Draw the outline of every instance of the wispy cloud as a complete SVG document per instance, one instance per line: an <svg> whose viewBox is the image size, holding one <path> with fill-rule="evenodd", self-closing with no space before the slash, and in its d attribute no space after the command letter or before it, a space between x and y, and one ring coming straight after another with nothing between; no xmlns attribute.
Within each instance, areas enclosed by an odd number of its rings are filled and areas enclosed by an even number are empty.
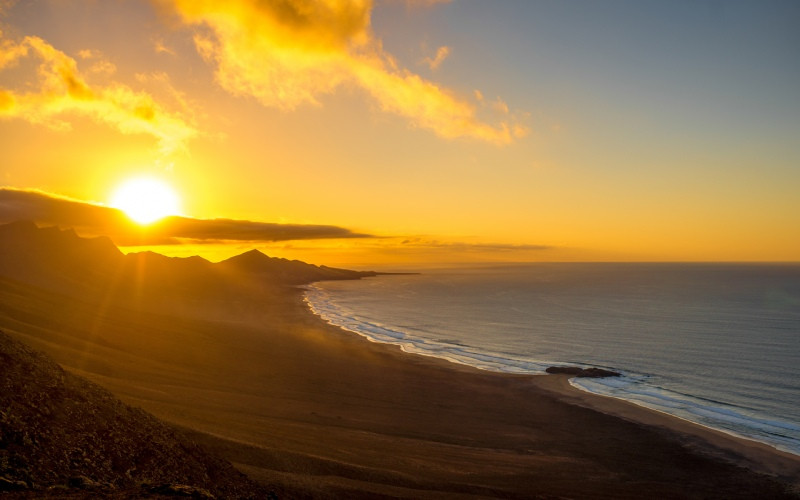
<svg viewBox="0 0 800 500"><path fill-rule="evenodd" d="M351 238L366 238L371 236L357 233L342 227L322 225L283 224L231 219L200 219L185 217L169 217L156 224L144 227L135 225L118 209L58 196L40 191L0 188L0 224L20 220L30 220L40 224L70 227L88 234L109 236L117 244L123 246L175 244L188 242L196 244L235 241L270 242L274 241Z"/></svg>
<svg viewBox="0 0 800 500"><path fill-rule="evenodd" d="M159 38L153 39L153 50L158 54L166 54L171 56L175 56L177 55L175 51L166 45L164 41Z"/></svg>
<svg viewBox="0 0 800 500"><path fill-rule="evenodd" d="M457 241L444 241L421 237L405 238L399 242L399 247L419 249L428 249L445 250L449 252L461 253L466 252L494 252L492 253L531 251L542 251L555 249L551 245L531 244L483 243Z"/></svg>
<svg viewBox="0 0 800 500"><path fill-rule="evenodd" d="M145 134L157 139L162 154L168 154L184 148L186 142L197 134L196 129L182 113L168 111L149 94L119 83L92 84L79 69L77 61L39 37L27 36L19 41L6 39L0 31L0 72L18 64L22 60L30 59L39 61L36 71L14 88L0 88L0 119L18 119L60 130L70 130L72 118L82 116L110 126L125 134ZM103 59L99 52L86 49L80 51L79 58L90 65L88 73L110 75L117 71L113 64Z"/></svg>
<svg viewBox="0 0 800 500"><path fill-rule="evenodd" d="M574 255L575 249L542 244L517 244L511 243L478 241L473 237L454 238L445 240L422 235L405 237L398 236L386 237L379 237L361 240L354 244L344 240L333 241L329 240L278 242L260 245L271 255L291 256L313 255L315 259L325 259L336 265L342 265L346 262L356 262L360 264L373 263L412 264L416 267L421 266L440 265L444 263L469 262L518 262L559 260Z"/></svg>
<svg viewBox="0 0 800 500"><path fill-rule="evenodd" d="M202 56L216 67L216 80L231 94L256 97L262 105L287 110L303 105L319 105L321 96L332 93L344 85L360 87L377 102L381 110L405 117L413 126L429 129L446 138L470 138L501 145L513 142L523 127L515 121L519 115L512 114L490 123L479 118L476 107L450 90L425 79L401 66L382 46L371 30L370 17L373 6L370 0L355 0L344 2L304 0L234 0L223 2L208 0L159 0L161 4L171 7L185 23L196 27L195 44ZM448 53L442 49L430 63L439 65Z"/></svg>
<svg viewBox="0 0 800 500"><path fill-rule="evenodd" d="M421 62L425 64L432 70L436 70L449 55L451 49L446 46L440 46L437 50L434 56L430 56L426 57Z"/></svg>
<svg viewBox="0 0 800 500"><path fill-rule="evenodd" d="M434 5L441 4L451 3L453 0L377 0L377 4L404 4L410 8L417 7L429 7Z"/></svg>

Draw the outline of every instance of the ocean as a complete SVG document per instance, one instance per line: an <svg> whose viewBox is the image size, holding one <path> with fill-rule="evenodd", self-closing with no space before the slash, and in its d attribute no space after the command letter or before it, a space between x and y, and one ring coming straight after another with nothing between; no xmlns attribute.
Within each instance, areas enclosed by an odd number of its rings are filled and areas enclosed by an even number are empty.
<svg viewBox="0 0 800 500"><path fill-rule="evenodd" d="M396 344L409 353L434 356L497 372L542 374L551 365L595 366L622 372L622 378L573 379L573 386L586 391L619 398L713 428L773 445L782 450L800 455L800 264L700 264L540 263L426 270L417 275L387 275L355 281L320 282L307 287L306 300L313 311L331 323L375 341Z"/></svg>

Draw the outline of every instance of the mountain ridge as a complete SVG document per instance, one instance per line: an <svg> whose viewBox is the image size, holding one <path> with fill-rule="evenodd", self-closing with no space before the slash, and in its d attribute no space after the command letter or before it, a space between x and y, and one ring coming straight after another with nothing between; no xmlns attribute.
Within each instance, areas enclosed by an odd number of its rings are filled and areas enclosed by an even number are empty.
<svg viewBox="0 0 800 500"><path fill-rule="evenodd" d="M261 276L270 276L288 284L305 284L315 281L345 279L357 279L375 276L379 273L368 271L354 271L310 264L301 261L282 258L271 257L256 249L248 251L215 264L219 268L231 271Z"/></svg>
<svg viewBox="0 0 800 500"><path fill-rule="evenodd" d="M371 271L354 271L315 265L296 260L271 257L255 249L216 263L211 262L199 256L185 257L170 257L150 251L123 254L108 237L83 238L72 229L61 229L57 227L39 227L31 221L18 221L0 226L0 274L29 283L67 290L103 287L111 280L119 281L122 276L148 280L159 286L179 286L184 283L188 286L201 282L208 284L246 279L268 286L300 285L323 280L358 279L379 274Z"/></svg>
<svg viewBox="0 0 800 500"><path fill-rule="evenodd" d="M186 496L194 498L269 498L272 492L252 482L229 463L203 450L180 431L138 408L128 406L99 385L59 366L53 359L19 341L13 316L9 316L10 334L0 331L0 495L52 498L128 498ZM259 322L265 312L285 304L275 298L284 294L271 291L323 279L356 279L376 273L325 268L297 261L270 257L255 249L217 264L200 257L170 257L149 251L123 254L108 237L84 238L71 229L38 226L29 220L0 225L0 274L7 286L3 293L24 299L23 290L48 290L59 311L69 311L68 300L77 307L102 308L111 303L130 310L132 320L139 314L173 314L191 316L214 316L217 307L229 307L230 302L243 310L234 320L247 321L249 310L259 310Z"/></svg>

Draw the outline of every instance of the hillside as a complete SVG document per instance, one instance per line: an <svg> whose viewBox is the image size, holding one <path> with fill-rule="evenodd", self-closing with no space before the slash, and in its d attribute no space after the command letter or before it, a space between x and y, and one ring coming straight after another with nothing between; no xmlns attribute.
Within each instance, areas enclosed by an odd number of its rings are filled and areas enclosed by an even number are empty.
<svg viewBox="0 0 800 500"><path fill-rule="evenodd" d="M161 371L197 351L191 347L204 338L202 329L187 321L180 338L164 324L173 324L176 313L186 317L221 317L220 309L236 308L236 314L225 314L225 320L246 321L251 310L262 322L263 314L282 306L280 289L321 279L353 279L373 275L272 258L254 250L216 265L200 257L172 258L150 252L123 255L108 238L81 238L72 230L43 228L24 221L0 226L0 318L14 338L0 331L0 494L27 497L123 497L188 495L198 498L263 498L270 494L224 461L209 454L179 432L143 410L126 405L98 385L75 374L111 374L129 367L141 373L143 357L157 361ZM91 325L98 325L108 351L90 358L84 347L95 339ZM46 355L25 344L51 352L68 371ZM97 311L105 311L108 324L98 322ZM124 337L107 333L122 329L131 333ZM109 364L109 353L123 358Z"/></svg>
<svg viewBox="0 0 800 500"><path fill-rule="evenodd" d="M269 267L276 266L298 281L310 278L299 271L328 273L253 253L217 265L201 259L174 259L151 253L123 256L101 239L87 243L72 233L22 224L0 230L0 329L21 344L4 340L0 363L0 420L0 475L5 488L26 488L12 495L92 498L187 494L202 498L205 492L220 498L248 496L250 489L228 465L209 456L192 444L197 442L267 489L258 499L274 491L280 498L729 498L797 498L798 458L614 400L574 391L564 375L539 377L491 373L423 356L412 356L392 346L370 342L331 326L309 312L299 290ZM31 351L44 352L64 370ZM97 253L82 258L81 246Z"/></svg>
<svg viewBox="0 0 800 500"><path fill-rule="evenodd" d="M0 492L15 492L19 495L48 496L74 495L90 497L103 496L150 496L191 495L197 498L265 498L269 492L250 481L228 463L212 456L168 426L142 410L125 405L103 388L65 371L49 358L0 332L0 488Z"/></svg>

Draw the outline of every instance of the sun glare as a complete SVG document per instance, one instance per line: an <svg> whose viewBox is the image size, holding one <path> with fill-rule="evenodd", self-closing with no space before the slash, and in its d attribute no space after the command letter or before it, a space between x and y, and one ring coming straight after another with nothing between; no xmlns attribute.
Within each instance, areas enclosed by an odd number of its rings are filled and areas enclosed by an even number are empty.
<svg viewBox="0 0 800 500"><path fill-rule="evenodd" d="M179 198L173 189L163 181L152 178L134 178L126 181L119 186L111 197L111 206L119 209L126 213L131 219L140 224L150 224L166 216L179 214Z"/></svg>

